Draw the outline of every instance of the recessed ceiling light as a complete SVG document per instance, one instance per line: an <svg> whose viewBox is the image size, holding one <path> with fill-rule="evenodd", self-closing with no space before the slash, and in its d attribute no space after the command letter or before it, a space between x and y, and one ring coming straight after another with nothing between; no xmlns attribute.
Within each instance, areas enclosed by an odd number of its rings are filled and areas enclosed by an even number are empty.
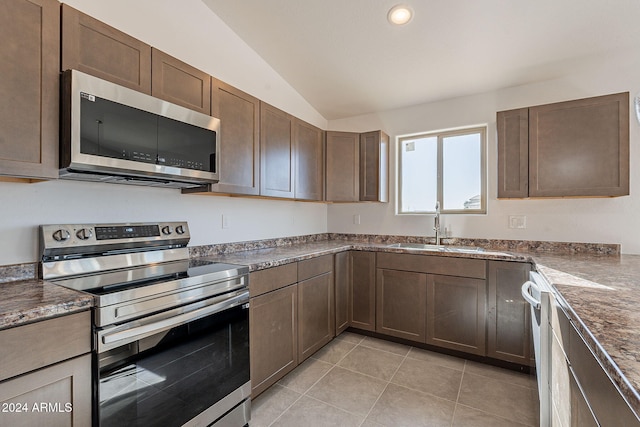
<svg viewBox="0 0 640 427"><path fill-rule="evenodd" d="M406 24L412 20L413 16L413 10L409 6L400 4L391 8L388 13L387 17L390 23L397 25L402 25Z"/></svg>

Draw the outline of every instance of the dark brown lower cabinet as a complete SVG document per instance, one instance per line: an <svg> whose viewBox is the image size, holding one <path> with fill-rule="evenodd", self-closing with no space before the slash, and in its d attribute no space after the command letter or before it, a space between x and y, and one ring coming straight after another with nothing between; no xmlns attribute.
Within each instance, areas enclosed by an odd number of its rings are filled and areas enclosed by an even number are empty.
<svg viewBox="0 0 640 427"><path fill-rule="evenodd" d="M499 261L488 261L488 304L487 327L487 356L498 359L525 365L532 365L531 339L531 326L529 306L521 296L521 285L529 279L530 264L526 263Z"/></svg>
<svg viewBox="0 0 640 427"><path fill-rule="evenodd" d="M349 307L349 325L355 328L364 330L375 331L376 327L376 299L375 288L376 256L375 252L352 251L350 254L350 263L351 279L349 296L351 303Z"/></svg>
<svg viewBox="0 0 640 427"><path fill-rule="evenodd" d="M333 272L329 271L298 283L298 324L299 328L298 345L298 363L302 362L334 338L335 328L333 286Z"/></svg>
<svg viewBox="0 0 640 427"><path fill-rule="evenodd" d="M43 426L87 426L91 424L91 355L87 354L82 356L67 360L11 379L0 383L0 403L2 410L0 414L0 425L16 427Z"/></svg>
<svg viewBox="0 0 640 427"><path fill-rule="evenodd" d="M376 288L376 331L388 335L424 343L426 338L427 288L427 274L386 269L377 269Z"/></svg>
<svg viewBox="0 0 640 427"><path fill-rule="evenodd" d="M429 274L427 278L427 326L426 343L433 345L479 355L485 355L486 299L486 280Z"/></svg>
<svg viewBox="0 0 640 427"><path fill-rule="evenodd" d="M349 263L349 252L341 252L336 254L334 258L335 304L335 335L337 336L349 326L349 308L350 304L349 293L350 274Z"/></svg>
<svg viewBox="0 0 640 427"><path fill-rule="evenodd" d="M250 304L250 338L252 397L257 396L297 366L298 362L298 343L297 310L298 285L294 284L251 299Z"/></svg>
<svg viewBox="0 0 640 427"><path fill-rule="evenodd" d="M600 426L593 413L580 388L577 383L574 375L569 375L570 404L571 406L571 427L598 427Z"/></svg>

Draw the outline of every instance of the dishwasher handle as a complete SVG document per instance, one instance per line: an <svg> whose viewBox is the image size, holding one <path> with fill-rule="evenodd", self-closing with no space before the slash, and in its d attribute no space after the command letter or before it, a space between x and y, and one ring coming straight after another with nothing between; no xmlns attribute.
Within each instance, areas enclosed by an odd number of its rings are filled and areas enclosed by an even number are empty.
<svg viewBox="0 0 640 427"><path fill-rule="evenodd" d="M540 289L536 283L532 281L528 281L523 284L521 289L521 293L524 299L536 310L540 310L541 306L541 302L533 297L530 292L530 289L535 289L537 294L540 294Z"/></svg>

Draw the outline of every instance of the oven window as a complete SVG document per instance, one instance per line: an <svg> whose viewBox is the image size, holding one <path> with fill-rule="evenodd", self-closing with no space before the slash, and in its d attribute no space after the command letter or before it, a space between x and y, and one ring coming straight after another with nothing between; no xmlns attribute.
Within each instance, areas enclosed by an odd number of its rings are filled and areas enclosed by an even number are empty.
<svg viewBox="0 0 640 427"><path fill-rule="evenodd" d="M99 410L100 426L179 426L190 420L227 395L249 381L248 309L239 306L222 312L126 345L99 355L101 365L99 379Z"/></svg>

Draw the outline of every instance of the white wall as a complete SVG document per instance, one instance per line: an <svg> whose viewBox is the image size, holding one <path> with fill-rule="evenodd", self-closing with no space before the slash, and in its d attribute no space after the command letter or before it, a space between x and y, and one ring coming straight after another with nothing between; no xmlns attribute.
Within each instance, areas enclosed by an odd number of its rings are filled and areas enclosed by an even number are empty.
<svg viewBox="0 0 640 427"><path fill-rule="evenodd" d="M325 204L229 197L182 195L178 190L66 181L54 181L34 184L0 182L0 265L38 261L37 225L49 223L136 222L153 221L188 220L193 237L190 245L198 245L320 233L327 232L327 209ZM322 128L326 128L327 121L199 0L68 0L69 5L119 29L271 104ZM229 218L229 229L222 229L222 214Z"/></svg>
<svg viewBox="0 0 640 427"><path fill-rule="evenodd" d="M387 204L333 204L328 207L328 232L346 232L433 236L433 215L395 216L396 136L420 132L488 123L488 215L449 215L443 217L443 225L450 229L452 236L458 237L613 243L621 244L623 253L640 254L640 194L637 190L640 180L640 129L631 107L630 131L631 175L630 196L614 198L553 199L539 200L497 200L497 150L495 117L497 111L619 92L629 91L631 100L640 90L640 52L612 53L604 58L586 58L575 63L575 72L570 75L559 76L544 82L505 89L492 92L341 120L330 121L329 129L362 132L381 128L391 135L391 202ZM527 229L516 230L508 228L508 215L526 215ZM354 225L353 215L360 215L361 224ZM468 78L474 78L471 70Z"/></svg>
<svg viewBox="0 0 640 427"><path fill-rule="evenodd" d="M188 220L192 238L189 246L320 233L326 232L326 208L325 204L218 196L182 195L179 190L136 186L68 181L59 180L34 184L0 182L0 234L2 241L0 248L0 266L38 260L38 237L37 228L39 224L177 221ZM228 219L228 228L222 229L222 214Z"/></svg>

